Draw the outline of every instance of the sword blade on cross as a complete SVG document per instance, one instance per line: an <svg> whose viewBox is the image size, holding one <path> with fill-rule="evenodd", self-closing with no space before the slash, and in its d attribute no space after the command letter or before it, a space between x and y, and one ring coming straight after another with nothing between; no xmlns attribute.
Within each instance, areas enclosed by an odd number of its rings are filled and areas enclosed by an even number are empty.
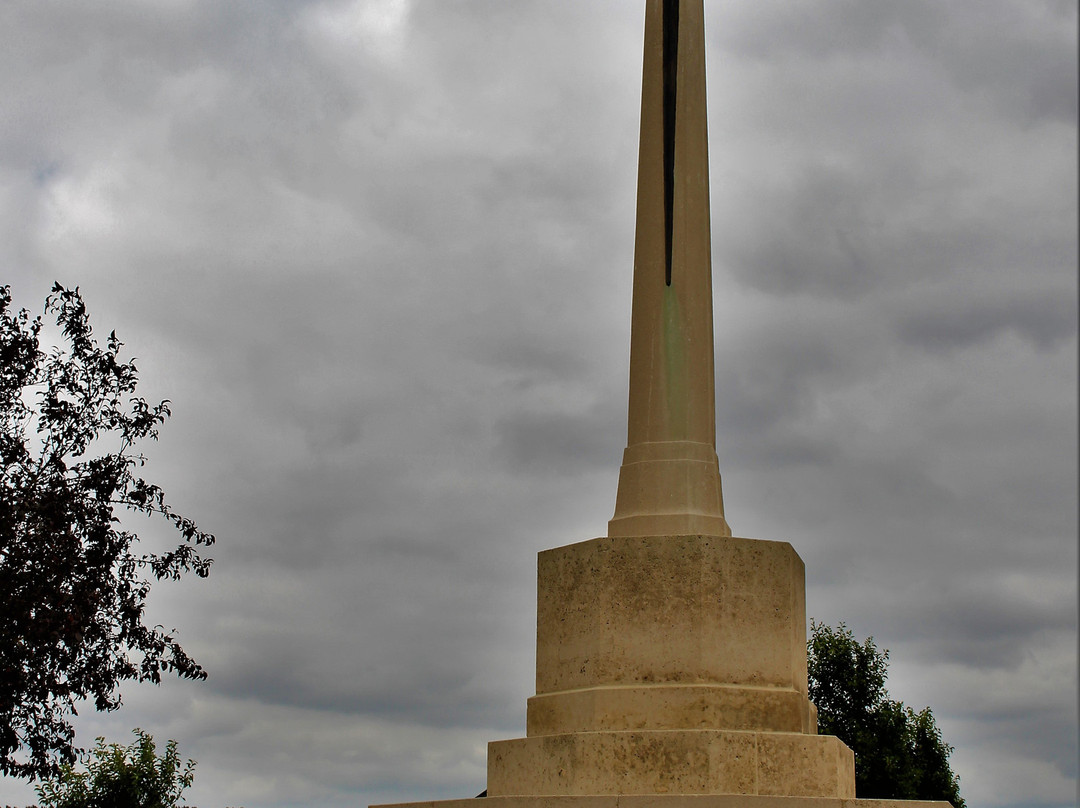
<svg viewBox="0 0 1080 808"><path fill-rule="evenodd" d="M666 285L670 286L672 281L672 260L673 238L676 112L678 82L678 52L680 0L664 0L662 20L663 44L663 92L664 100L663 111L665 244L666 250L665 279Z"/></svg>

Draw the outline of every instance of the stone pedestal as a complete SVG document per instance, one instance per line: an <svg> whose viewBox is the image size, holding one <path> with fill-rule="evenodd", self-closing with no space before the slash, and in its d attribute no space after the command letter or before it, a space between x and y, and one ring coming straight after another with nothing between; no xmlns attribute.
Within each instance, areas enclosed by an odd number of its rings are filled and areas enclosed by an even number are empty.
<svg viewBox="0 0 1080 808"><path fill-rule="evenodd" d="M526 737L489 743L487 802L455 801L421 804L437 808L800 808L884 808L888 806L948 806L942 803L855 800L854 756L836 737L817 735L816 710L807 697L804 573L803 562L788 543L706 535L606 537L545 551L539 555L536 680L536 695L528 700Z"/></svg>
<svg viewBox="0 0 1080 808"><path fill-rule="evenodd" d="M489 796L657 794L741 794L853 798L855 766L851 752L837 738L816 736L816 714L806 695L806 656L803 564L789 544L721 536L681 535L601 538L543 552L539 555L536 695L528 701L527 738L489 744L488 792Z"/></svg>

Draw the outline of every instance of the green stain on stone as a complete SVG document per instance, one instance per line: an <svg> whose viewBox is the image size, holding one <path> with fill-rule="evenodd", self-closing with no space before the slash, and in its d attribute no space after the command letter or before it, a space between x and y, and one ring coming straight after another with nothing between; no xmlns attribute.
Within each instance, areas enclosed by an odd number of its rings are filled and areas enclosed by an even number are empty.
<svg viewBox="0 0 1080 808"><path fill-rule="evenodd" d="M683 320L674 287L666 285L663 289L663 339L667 427L669 440L686 440L689 432L688 423L688 365L686 352L687 348L683 328Z"/></svg>

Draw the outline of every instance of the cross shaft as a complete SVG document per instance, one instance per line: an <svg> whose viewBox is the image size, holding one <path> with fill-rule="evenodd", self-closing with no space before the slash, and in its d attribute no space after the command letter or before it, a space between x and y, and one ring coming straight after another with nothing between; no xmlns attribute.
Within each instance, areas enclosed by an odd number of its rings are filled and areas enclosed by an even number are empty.
<svg viewBox="0 0 1080 808"><path fill-rule="evenodd" d="M657 535L683 533L731 535L724 517L715 441L715 423L710 230L703 0L647 0L633 297L627 446L622 464L615 514L609 525L610 536Z"/></svg>

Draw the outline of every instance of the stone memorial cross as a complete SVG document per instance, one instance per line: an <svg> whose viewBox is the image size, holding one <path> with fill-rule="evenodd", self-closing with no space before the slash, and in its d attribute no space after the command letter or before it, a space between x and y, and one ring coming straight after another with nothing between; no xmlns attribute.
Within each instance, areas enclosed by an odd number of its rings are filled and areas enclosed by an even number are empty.
<svg viewBox="0 0 1080 808"><path fill-rule="evenodd" d="M489 743L485 806L498 808L947 808L948 804L855 800L854 756L836 736L818 736L816 710L808 698L804 567L789 543L733 537L725 518L715 443L710 225L703 0L647 0L646 6L627 440L609 535L539 553L535 695L528 699L525 737ZM475 808L477 800L413 803L408 808Z"/></svg>

